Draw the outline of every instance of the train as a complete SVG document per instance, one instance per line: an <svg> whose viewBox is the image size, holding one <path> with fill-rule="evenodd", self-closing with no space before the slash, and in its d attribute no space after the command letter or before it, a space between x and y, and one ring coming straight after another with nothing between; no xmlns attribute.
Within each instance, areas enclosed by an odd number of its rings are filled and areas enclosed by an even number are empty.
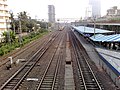
<svg viewBox="0 0 120 90"><path fill-rule="evenodd" d="M59 27L59 31L60 31L64 30L64 26L60 26L62 27Z"/></svg>

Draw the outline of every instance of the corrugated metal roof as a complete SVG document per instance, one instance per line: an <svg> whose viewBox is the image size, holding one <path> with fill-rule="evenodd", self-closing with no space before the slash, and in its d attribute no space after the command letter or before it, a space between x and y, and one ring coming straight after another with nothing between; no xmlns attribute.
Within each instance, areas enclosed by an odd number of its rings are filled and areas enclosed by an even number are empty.
<svg viewBox="0 0 120 90"><path fill-rule="evenodd" d="M116 41L120 42L120 38L115 39L117 40L113 40L116 42Z"/></svg>
<svg viewBox="0 0 120 90"><path fill-rule="evenodd" d="M75 27L77 26L71 26L79 32L81 33L96 33L96 34L109 33L113 32L115 31L110 31L101 29L97 29L96 27L95 32L94 32L94 28L81 26Z"/></svg>
<svg viewBox="0 0 120 90"><path fill-rule="evenodd" d="M110 39L106 41L108 42L111 41L120 41L119 38L120 40L120 34L115 34L117 35L113 35L115 36Z"/></svg>
<svg viewBox="0 0 120 90"><path fill-rule="evenodd" d="M116 26L120 26L120 23L96 23L96 25L107 25ZM95 24L93 23L88 23L93 25Z"/></svg>
<svg viewBox="0 0 120 90"><path fill-rule="evenodd" d="M120 42L120 34L108 35L97 34L94 36L90 37L91 40L99 42L101 41L102 42Z"/></svg>
<svg viewBox="0 0 120 90"><path fill-rule="evenodd" d="M101 34L97 34L94 36L90 37L90 39L92 39L94 41L101 41L102 38L106 36Z"/></svg>

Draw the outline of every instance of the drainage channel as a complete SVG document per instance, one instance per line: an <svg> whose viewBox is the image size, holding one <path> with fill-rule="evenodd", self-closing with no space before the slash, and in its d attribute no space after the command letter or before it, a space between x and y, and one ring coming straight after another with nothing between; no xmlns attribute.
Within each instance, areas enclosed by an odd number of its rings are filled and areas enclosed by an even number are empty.
<svg viewBox="0 0 120 90"><path fill-rule="evenodd" d="M72 65L71 58L70 46L68 33L67 34L66 50L66 59L65 72L65 83L64 90L75 90L75 86L74 82L73 71Z"/></svg>

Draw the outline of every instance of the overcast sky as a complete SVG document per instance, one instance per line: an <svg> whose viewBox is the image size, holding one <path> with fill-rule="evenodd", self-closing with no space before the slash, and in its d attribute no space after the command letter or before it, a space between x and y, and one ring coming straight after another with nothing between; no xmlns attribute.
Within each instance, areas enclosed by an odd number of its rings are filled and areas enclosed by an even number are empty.
<svg viewBox="0 0 120 90"><path fill-rule="evenodd" d="M12 10L15 14L21 11L27 11L32 18L36 18L34 17L37 16L37 18L44 19L44 18L48 18L48 6L49 4L53 4L55 7L56 14L56 18L77 18L84 17L85 15L85 8L87 7L88 3L89 0L8 0L9 11L10 10ZM116 6L120 7L120 0L101 0L101 12L102 16L106 14L106 10L110 8L111 7L116 5Z"/></svg>

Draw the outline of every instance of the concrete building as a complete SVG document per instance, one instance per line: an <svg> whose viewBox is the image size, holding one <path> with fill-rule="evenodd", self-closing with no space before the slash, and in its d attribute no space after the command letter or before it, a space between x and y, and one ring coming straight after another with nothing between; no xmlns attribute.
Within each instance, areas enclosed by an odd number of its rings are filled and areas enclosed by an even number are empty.
<svg viewBox="0 0 120 90"><path fill-rule="evenodd" d="M8 11L7 5L8 7L7 2L7 0L0 0L0 37L1 39L2 32L6 31L8 26L9 18L10 14L9 16Z"/></svg>
<svg viewBox="0 0 120 90"><path fill-rule="evenodd" d="M99 0L89 0L89 5L91 5L92 11L92 16L93 18L97 18L101 17L101 1Z"/></svg>
<svg viewBox="0 0 120 90"><path fill-rule="evenodd" d="M93 6L89 5L86 7L85 16L85 20L90 19L88 18L92 17L92 7Z"/></svg>
<svg viewBox="0 0 120 90"><path fill-rule="evenodd" d="M117 6L115 6L107 10L107 16L120 16L120 9L117 8Z"/></svg>
<svg viewBox="0 0 120 90"><path fill-rule="evenodd" d="M48 19L50 23L55 23L55 9L54 5L48 5Z"/></svg>

